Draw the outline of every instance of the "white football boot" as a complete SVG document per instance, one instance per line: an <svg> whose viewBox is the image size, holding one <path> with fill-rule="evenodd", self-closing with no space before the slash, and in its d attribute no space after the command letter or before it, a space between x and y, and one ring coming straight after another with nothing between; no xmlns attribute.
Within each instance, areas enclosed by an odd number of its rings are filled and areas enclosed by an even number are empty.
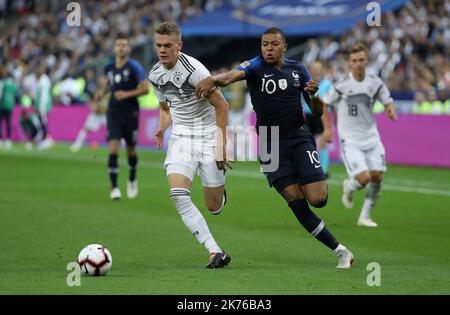
<svg viewBox="0 0 450 315"><path fill-rule="evenodd" d="M349 250L345 248L346 249L339 250L336 254L338 258L338 264L336 267L340 269L349 269L355 260L353 255Z"/></svg>
<svg viewBox="0 0 450 315"><path fill-rule="evenodd" d="M78 152L81 148L81 145L79 145L75 143L76 144L71 145L70 150L70 151L74 153Z"/></svg>
<svg viewBox="0 0 450 315"><path fill-rule="evenodd" d="M370 227L376 227L379 225L370 218L359 218L357 222L358 227L359 226Z"/></svg>
<svg viewBox="0 0 450 315"><path fill-rule="evenodd" d="M133 199L137 197L138 191L138 185L137 180L133 181L128 181L127 184L127 195L129 199Z"/></svg>
<svg viewBox="0 0 450 315"><path fill-rule="evenodd" d="M110 198L113 200L119 200L121 197L121 193L119 188L118 187L111 189Z"/></svg>

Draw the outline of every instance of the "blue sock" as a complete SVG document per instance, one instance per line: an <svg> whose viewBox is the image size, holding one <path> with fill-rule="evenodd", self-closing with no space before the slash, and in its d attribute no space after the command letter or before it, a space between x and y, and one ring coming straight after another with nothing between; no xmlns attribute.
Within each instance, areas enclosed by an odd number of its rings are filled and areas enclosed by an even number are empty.
<svg viewBox="0 0 450 315"><path fill-rule="evenodd" d="M301 225L311 234L318 240L328 247L332 250L335 250L339 244L339 243L334 237L331 233L324 225L323 221L312 212L306 200L304 199L299 199L291 201L288 205L291 209Z"/></svg>
<svg viewBox="0 0 450 315"><path fill-rule="evenodd" d="M118 165L118 155L114 154L110 154L108 160L108 171L111 183L112 188L114 188L118 187L117 182L119 168Z"/></svg>
<svg viewBox="0 0 450 315"><path fill-rule="evenodd" d="M328 147L323 147L325 148L320 149L319 156L321 164L323 171L326 174L328 172L329 160L329 151Z"/></svg>

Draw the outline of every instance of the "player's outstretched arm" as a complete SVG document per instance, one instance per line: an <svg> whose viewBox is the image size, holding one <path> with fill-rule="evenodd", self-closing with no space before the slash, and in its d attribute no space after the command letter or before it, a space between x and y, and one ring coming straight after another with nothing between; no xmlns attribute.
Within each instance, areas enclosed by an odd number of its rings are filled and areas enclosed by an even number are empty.
<svg viewBox="0 0 450 315"><path fill-rule="evenodd" d="M227 72L208 77L199 82L197 86L197 98L199 99L207 96L217 87L224 87L228 85L237 81L243 80L245 77L245 71L244 71L234 69Z"/></svg>
<svg viewBox="0 0 450 315"><path fill-rule="evenodd" d="M398 119L393 103L389 103L385 105L385 111L390 119L394 121L397 121Z"/></svg>
<svg viewBox="0 0 450 315"><path fill-rule="evenodd" d="M160 104L159 121L157 130L155 132L154 137L157 143L157 148L159 149L161 148L163 144L164 134L168 127L170 126L171 122L171 116L169 107L167 103L168 102L160 102Z"/></svg>

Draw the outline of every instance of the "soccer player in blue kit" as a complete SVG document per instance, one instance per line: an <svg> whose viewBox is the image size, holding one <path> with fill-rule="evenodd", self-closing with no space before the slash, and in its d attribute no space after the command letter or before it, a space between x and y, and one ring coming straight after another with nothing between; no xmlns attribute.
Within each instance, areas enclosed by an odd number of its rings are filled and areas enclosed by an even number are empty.
<svg viewBox="0 0 450 315"><path fill-rule="evenodd" d="M325 105L317 95L318 83L312 80L305 66L297 62L284 57L287 46L284 33L279 28L269 28L263 34L261 40L261 55L243 63L237 68L227 72L208 77L199 83L197 87L197 97L201 98L206 96L217 87L223 87L237 81L245 79L250 92L251 99L257 118L256 128L261 138L261 127L266 126L268 130L266 139L260 139L260 143L266 141L268 150L272 151L274 145L267 139L271 139L271 130L277 127L279 131L279 139L277 143L279 152L279 165L275 171L265 171L266 176L270 186L275 188L284 198L302 226L317 239L333 251L338 258L337 268L350 268L354 260L354 256L346 247L339 243L325 226L323 221L310 209L309 204L317 208L323 207L327 204L328 190L326 178L321 167L314 138L311 134L304 119L301 103L302 96L314 115L321 116ZM264 170L264 161L259 160Z"/></svg>
<svg viewBox="0 0 450 315"><path fill-rule="evenodd" d="M107 114L107 122L109 153L108 164L108 170L112 188L110 195L111 200L117 200L121 198L121 193L117 183L119 167L118 166L118 158L121 138L125 139L128 160L129 172L129 176L127 184L127 194L128 198L132 199L136 197L138 193L138 189L136 176L136 172L138 161L137 153L135 149L138 134L139 118L139 106L137 98L148 93L149 85L146 79L143 67L136 61L130 58L131 49L127 36L119 35L116 39L114 49L115 59L105 66L104 75L100 80L101 87L95 97L95 101L99 102L102 97L107 93L108 87L111 92L111 96L108 107Z"/></svg>

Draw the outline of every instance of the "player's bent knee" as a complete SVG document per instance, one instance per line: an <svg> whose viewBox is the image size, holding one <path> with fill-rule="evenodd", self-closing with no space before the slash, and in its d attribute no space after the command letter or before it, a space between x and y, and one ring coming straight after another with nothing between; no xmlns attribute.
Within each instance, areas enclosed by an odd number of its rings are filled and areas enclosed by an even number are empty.
<svg viewBox="0 0 450 315"><path fill-rule="evenodd" d="M370 181L374 183L379 184L382 182L383 178L383 177L382 173L372 173L370 179Z"/></svg>
<svg viewBox="0 0 450 315"><path fill-rule="evenodd" d="M206 204L207 208L210 213L215 215L220 214L225 204L225 198L221 196L221 199L219 200L214 200L214 202L209 202Z"/></svg>
<svg viewBox="0 0 450 315"><path fill-rule="evenodd" d="M316 208L322 208L326 206L328 199L328 195L326 194L327 195L317 197L315 198L311 198L311 200L308 200L311 205Z"/></svg>
<svg viewBox="0 0 450 315"><path fill-rule="evenodd" d="M218 205L214 206L209 206L207 207L208 211L212 214L216 214L220 213L223 207L221 206L223 205Z"/></svg>
<svg viewBox="0 0 450 315"><path fill-rule="evenodd" d="M356 178L356 180L360 185L361 187L365 187L371 180L371 179L370 175L366 175L368 176L363 176Z"/></svg>

